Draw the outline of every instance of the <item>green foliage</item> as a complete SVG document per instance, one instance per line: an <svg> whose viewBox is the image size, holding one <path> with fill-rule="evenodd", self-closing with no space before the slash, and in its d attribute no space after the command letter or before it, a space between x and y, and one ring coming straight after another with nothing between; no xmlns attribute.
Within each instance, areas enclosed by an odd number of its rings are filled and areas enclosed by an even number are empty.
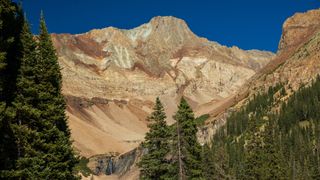
<svg viewBox="0 0 320 180"><path fill-rule="evenodd" d="M34 145L36 162L32 168L36 170L34 175L40 178L47 179L74 179L76 178L73 173L73 169L77 162L76 158L73 151L70 139L70 132L67 125L67 120L65 114L65 110L66 106L61 91L61 86L62 79L54 48L50 36L48 32L42 14L40 22L40 31L38 49L38 57L37 64L34 69L35 73L37 74L36 79L37 84L36 87L36 95L38 103L34 106L41 112L39 119L36 123L36 127L35 129L38 133L40 143ZM39 167L39 162L43 165Z"/></svg>
<svg viewBox="0 0 320 180"><path fill-rule="evenodd" d="M250 124L249 127L251 127L248 134L248 138L247 143L245 146L246 150L245 152L244 171L241 175L243 179L287 179L287 172L285 168L284 159L282 152L277 144L275 140L274 131L275 129L272 120L269 120L264 127L264 131L262 133L258 128L254 120L250 120Z"/></svg>
<svg viewBox="0 0 320 180"><path fill-rule="evenodd" d="M33 68L37 62L36 61L37 56L36 51L36 43L33 39L33 35L31 33L27 22L25 22L20 36L21 47L21 51L20 68L18 72L17 79L16 92L17 94L13 102L12 101L14 114L10 119L11 126L15 138L17 150L17 161L16 167L13 171L13 175L17 177L22 176L28 178L37 178L31 173L34 169L34 166L39 165L38 156L40 155L34 147L38 145L37 142L41 141L39 132L37 131L35 123L42 120L40 118L41 111L35 107L39 101L37 101L37 93L36 84L34 80L36 74Z"/></svg>
<svg viewBox="0 0 320 180"><path fill-rule="evenodd" d="M166 117L163 106L158 97L156 103L153 109L154 110L151 114L147 119L150 123L148 126L150 128L149 132L145 135L145 142L141 145L149 151L143 156L141 160L138 164L141 169L141 179L165 179L165 176L167 176L168 172L169 161L166 156L167 156L170 150L169 142L170 136L170 130L165 121Z"/></svg>
<svg viewBox="0 0 320 180"><path fill-rule="evenodd" d="M209 114L204 114L200 116L195 119L197 126L201 126L204 125L205 121L210 117Z"/></svg>
<svg viewBox="0 0 320 180"><path fill-rule="evenodd" d="M320 113L318 113L318 109L320 108L320 77L318 76L314 82L309 86L301 87L299 91L294 94L288 101L287 103L283 103L279 116L279 122L278 122L280 127L287 132L289 131L291 127L295 125L300 121L313 119L317 120L320 119Z"/></svg>
<svg viewBox="0 0 320 180"><path fill-rule="evenodd" d="M66 123L66 118L64 110L65 110L66 106L63 95L61 93L62 81L62 77L55 50L50 36L47 30L43 15L42 13L40 23L39 46L38 51L39 49L39 60L37 66L37 72L39 76L39 90L42 91L40 98L44 103L40 105L40 109L46 112L43 116L43 118L50 117L52 122L58 127L58 129L69 135L70 133Z"/></svg>
<svg viewBox="0 0 320 180"><path fill-rule="evenodd" d="M229 164L228 160L227 152L225 147L214 144L213 143L211 147L207 144L205 144L202 148L202 163L203 175L204 179L216 180L225 179L230 179L229 170L228 164Z"/></svg>
<svg viewBox="0 0 320 180"><path fill-rule="evenodd" d="M243 179L253 180L258 179L262 179L263 177L263 163L264 165L263 156L263 140L260 133L258 129L257 121L254 119L250 119L249 121L247 138L247 142L245 145L244 171L240 174Z"/></svg>
<svg viewBox="0 0 320 180"><path fill-rule="evenodd" d="M227 121L227 132L229 136L233 136L236 137L244 133L247 129L249 116L253 119L259 120L258 121L258 123L261 123L260 119L261 120L263 116L267 114L270 110L275 101L276 100L274 96L276 92L281 91L285 91L282 89L284 89L282 84L276 84L273 88L273 86L269 87L268 91L264 93L259 93L253 96L253 98L243 107L238 111L236 112L231 113L231 114Z"/></svg>
<svg viewBox="0 0 320 180"><path fill-rule="evenodd" d="M279 99L287 94L282 84L271 87L266 92L257 94L242 108L239 111L231 113L227 120L227 124L214 136L211 151L217 148L227 148L228 170L229 177L239 179L315 179L319 178L319 172L320 152L319 154L320 142L320 77L318 76L310 85L302 87L292 95L290 96L288 100L280 105L279 111L274 111L274 106L281 103ZM220 162L215 162L217 166Z"/></svg>
<svg viewBox="0 0 320 180"><path fill-rule="evenodd" d="M9 174L5 171L9 170L15 166L15 159L17 159L17 150L14 136L11 128L10 123L8 118L13 115L12 107L12 102L14 98L15 94L16 84L16 80L17 72L19 68L20 48L19 38L23 19L21 10L19 9L17 5L9 0L0 0L0 163L0 177L5 177L4 173L5 174Z"/></svg>
<svg viewBox="0 0 320 180"><path fill-rule="evenodd" d="M148 118L150 122L149 126L150 130L146 135L143 147L147 149L147 153L143 155L142 159L138 164L141 169L141 179L204 179L203 169L204 161L201 160L205 155L203 150L197 140L196 134L197 132L197 124L192 110L184 98L182 98L178 107L178 110L174 116L176 123L171 126L167 126L165 120L166 116L162 105L158 97L154 109L154 110ZM202 119L206 119L208 117L203 115Z"/></svg>
<svg viewBox="0 0 320 180"><path fill-rule="evenodd" d="M41 19L40 34L37 44L35 41L28 24L22 15L22 10L10 1L1 0L0 7L1 5L0 29L1 33L0 42L0 108L1 112L0 119L0 151L1 153L0 178L7 179L77 179L78 177L74 175L74 167L78 160L75 156L72 147L70 139L70 135L65 114L65 110L66 106L61 91L61 77L60 70L50 36L46 28L43 15Z"/></svg>
<svg viewBox="0 0 320 180"><path fill-rule="evenodd" d="M262 155L263 161L263 167L262 165L263 173L263 178L261 179L288 179L288 174L283 153L280 148L279 143L279 139L277 139L276 132L277 131L274 120L270 119L266 124L263 134L263 157Z"/></svg>
<svg viewBox="0 0 320 180"><path fill-rule="evenodd" d="M210 145L206 144L202 147L202 167L204 178L208 179L213 178L216 174L215 169L216 171L215 164L216 164L215 161L213 151L211 151L209 146Z"/></svg>
<svg viewBox="0 0 320 180"><path fill-rule="evenodd" d="M75 166L75 170L76 172L80 172L83 176L87 177L92 174L93 174L93 173L90 168L88 168L89 159L88 159L85 157L81 157L78 164Z"/></svg>
<svg viewBox="0 0 320 180"><path fill-rule="evenodd" d="M178 173L178 178L197 179L203 178L201 163L201 147L197 140L196 134L197 132L197 128L193 112L191 108L188 104L186 100L182 98L178 107L178 110L174 116L174 118L176 121L176 126L175 133L173 139L173 161L171 171Z"/></svg>

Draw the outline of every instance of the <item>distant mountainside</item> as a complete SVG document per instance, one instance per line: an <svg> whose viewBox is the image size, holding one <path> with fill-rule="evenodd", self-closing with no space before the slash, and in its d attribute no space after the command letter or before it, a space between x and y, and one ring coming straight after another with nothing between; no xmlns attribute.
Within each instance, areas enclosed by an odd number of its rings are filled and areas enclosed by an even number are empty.
<svg viewBox="0 0 320 180"><path fill-rule="evenodd" d="M283 32L279 44L279 49L275 57L265 66L241 87L239 92L231 100L227 102L217 111L211 112L211 119L208 119L207 126L203 128L203 132L199 132L199 136L202 141L208 141L210 137L214 134L218 126L222 126L226 121L227 114L231 107L239 108L246 104L248 99L258 92L263 92L267 91L269 87L274 86L279 83L283 84L288 94L283 100L288 98L303 85L309 84L320 72L320 8L303 13L297 13L285 21L283 25ZM279 102L278 104L274 104L274 106L280 106Z"/></svg>
<svg viewBox="0 0 320 180"><path fill-rule="evenodd" d="M297 13L286 20L283 26L283 33L279 45L279 50L274 60L264 67L260 73L256 75L257 79L254 83L257 84L251 88L263 86L266 87L279 82L287 83L289 85L295 90L300 87L301 84L309 83L320 71L320 66L319 62L320 56L320 9L315 10L311 10L305 13Z"/></svg>
<svg viewBox="0 0 320 180"><path fill-rule="evenodd" d="M271 61L257 73L242 87L233 100L219 112L211 113L211 118L198 134L201 141L210 142L212 146L209 151L212 155L208 158L214 164L213 168L218 177L231 177L231 179L319 179L320 175L319 162L320 156L319 152L320 146L320 123L319 119L320 95L320 8L303 13L298 13L287 19L283 26L283 33L279 45L279 50L275 58Z"/></svg>
<svg viewBox="0 0 320 180"><path fill-rule="evenodd" d="M66 34L52 34L52 38L58 54L63 76L63 92L67 100L69 121L75 146L79 150L81 155L89 156L114 152L123 153L135 148L142 141L147 130L147 124L145 118L151 110L155 98L159 95L165 106L169 124L173 123L172 116L176 109L176 104L181 96L185 96L195 111L197 116L202 114L211 113L220 107L225 101L229 101L251 77L274 58L274 54L270 52L255 50L244 51L235 46L230 48L197 36L192 32L183 20L173 17L155 17L149 22L131 30L123 30L111 27L76 35Z"/></svg>

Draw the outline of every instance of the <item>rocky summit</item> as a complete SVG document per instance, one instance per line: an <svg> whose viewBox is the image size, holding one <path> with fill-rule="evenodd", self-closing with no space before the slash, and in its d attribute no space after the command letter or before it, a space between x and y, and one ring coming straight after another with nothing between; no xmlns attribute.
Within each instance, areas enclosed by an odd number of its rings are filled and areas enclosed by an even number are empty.
<svg viewBox="0 0 320 180"><path fill-rule="evenodd" d="M171 116L176 110L176 104L181 96L185 96L195 111L196 115L209 114L219 108L221 104L233 97L242 85L268 63L275 56L271 52L255 50L242 50L235 46L227 47L197 36L191 31L185 21L171 16L153 18L147 23L133 29L127 30L110 27L92 30L86 33L73 35L69 34L51 34L58 55L63 77L63 93L66 98L68 107L67 112L75 147L79 150L80 154L87 157L98 154L115 153L124 153L138 146L147 131L147 125L146 116L151 112L154 100L158 95L164 104L168 118L167 121L170 125L174 122ZM289 41L284 41L280 44L280 48L296 43Z"/></svg>

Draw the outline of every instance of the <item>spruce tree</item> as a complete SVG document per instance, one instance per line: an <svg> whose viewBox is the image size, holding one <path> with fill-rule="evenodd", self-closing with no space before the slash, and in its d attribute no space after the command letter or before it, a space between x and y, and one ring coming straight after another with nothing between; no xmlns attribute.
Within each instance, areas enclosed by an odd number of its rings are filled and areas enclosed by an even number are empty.
<svg viewBox="0 0 320 180"><path fill-rule="evenodd" d="M153 110L154 110L151 114L147 119L150 123L148 126L150 128L149 132L145 135L145 141L142 146L147 149L147 154L144 155L138 165L141 169L141 179L149 179L151 180L164 179L167 177L168 169L169 162L167 157L170 149L169 143L170 135L169 127L167 125L165 121L166 117L163 106L159 98L156 98L156 102Z"/></svg>
<svg viewBox="0 0 320 180"><path fill-rule="evenodd" d="M178 107L178 110L174 116L174 118L176 121L176 126L175 135L173 139L174 144L173 153L173 161L171 169L171 173L175 172L179 179L202 179L203 175L201 165L201 147L197 140L196 132L197 134L197 129L193 112L191 108L188 104L186 100L182 98Z"/></svg>
<svg viewBox="0 0 320 180"><path fill-rule="evenodd" d="M217 177L216 164L216 163L220 163L219 162L215 162L215 156L213 152L214 152L213 148L209 148L211 147L207 144L205 144L202 148L202 167L203 175L205 179L217 179L214 177Z"/></svg>
<svg viewBox="0 0 320 180"><path fill-rule="evenodd" d="M21 10L15 3L10 0L0 0L0 163L0 178L7 178L5 171L9 170L15 166L15 161L17 158L17 151L14 136L11 127L11 123L9 119L13 115L12 102L15 96L16 92L16 77L18 72L19 64L20 53L19 36L21 30L22 24L21 25L22 19Z"/></svg>
<svg viewBox="0 0 320 180"><path fill-rule="evenodd" d="M37 107L39 100L39 94L36 82L37 73L35 67L37 64L37 50L36 52L37 45L30 30L28 23L27 23L25 19L22 31L20 35L21 53L20 66L17 78L16 92L17 94L13 103L14 117L11 118L11 125L15 139L17 151L17 160L16 167L11 170L11 175L14 177L22 177L28 179L37 179L38 177L36 173L39 166L43 164L40 157L42 156L41 151L36 148L42 146L42 141L39 136L39 131L41 131L37 125L41 123L42 119L40 118L41 112Z"/></svg>
<svg viewBox="0 0 320 180"><path fill-rule="evenodd" d="M10 106L15 96L16 79L18 72L20 60L20 51L21 53L19 38L23 23L23 19L21 7L20 9L18 5L10 0L0 0L0 100L2 104L6 103L6 106Z"/></svg>
<svg viewBox="0 0 320 180"><path fill-rule="evenodd" d="M269 120L269 121L265 127L265 129L263 135L263 143L264 141L263 150L263 174L262 179L267 179L265 180L274 179L280 179L278 180L285 179L289 179L287 178L288 176L286 170L287 170L285 166L284 157L276 140L275 141L275 137L274 132L275 128L273 120Z"/></svg>
<svg viewBox="0 0 320 180"><path fill-rule="evenodd" d="M65 113L66 106L63 95L61 94L62 82L62 76L60 71L60 67L58 63L58 59L49 33L46 26L43 13L41 13L40 25L39 44L39 62L37 68L39 76L38 81L39 79L39 87L43 94L41 97L44 102L40 107L44 110L43 116L52 118L51 120L57 128L68 135L70 134L67 124Z"/></svg>
<svg viewBox="0 0 320 180"><path fill-rule="evenodd" d="M320 180L320 167L319 160L319 156L316 155L315 157L311 157L312 159L310 160L310 164L309 166L311 171L311 175L310 175L312 179L316 180Z"/></svg>
<svg viewBox="0 0 320 180"><path fill-rule="evenodd" d="M262 166L263 166L262 152L263 148L262 143L262 139L261 134L259 130L259 126L257 124L257 120L253 119L249 119L249 127L247 137L248 135L247 140L245 148L244 170L241 175L241 179L254 180L263 178L262 174L263 174Z"/></svg>
<svg viewBox="0 0 320 180"><path fill-rule="evenodd" d="M38 59L35 68L37 75L35 78L37 84L37 88L38 102L35 108L40 111L40 121L37 121L35 125L38 131L37 135L40 140L37 144L37 148L35 154L37 154L37 165L32 173L40 179L73 179L78 178L73 175L73 169L78 160L75 156L70 139L70 132L67 123L65 112L66 105L63 97L61 93L62 80L58 61L51 39L50 35L47 30L43 15L41 15L40 26L40 31L38 47Z"/></svg>

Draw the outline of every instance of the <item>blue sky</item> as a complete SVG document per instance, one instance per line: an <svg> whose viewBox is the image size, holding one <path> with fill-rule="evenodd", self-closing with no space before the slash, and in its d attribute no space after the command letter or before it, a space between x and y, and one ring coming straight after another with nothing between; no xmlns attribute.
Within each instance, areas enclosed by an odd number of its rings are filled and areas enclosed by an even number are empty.
<svg viewBox="0 0 320 180"><path fill-rule="evenodd" d="M94 28L101 28L111 26L127 29L135 27L150 20L153 16L165 16L169 15L184 19L195 34L201 36L228 46L236 45L244 49L256 49L276 51L281 34L282 29L282 25L286 18L291 16L296 12L303 12L312 9L320 8L320 0L22 0L24 9L31 24L33 33L37 34L40 11L43 9L49 31L53 33L82 33Z"/></svg>

